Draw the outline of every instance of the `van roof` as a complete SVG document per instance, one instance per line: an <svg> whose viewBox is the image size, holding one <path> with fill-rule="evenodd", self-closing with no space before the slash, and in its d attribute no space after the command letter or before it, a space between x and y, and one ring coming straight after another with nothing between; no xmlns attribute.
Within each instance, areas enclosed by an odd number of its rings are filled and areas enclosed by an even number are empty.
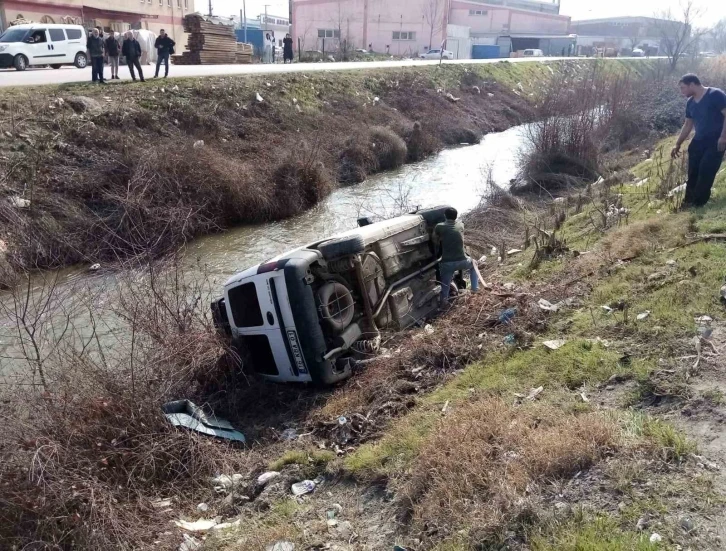
<svg viewBox="0 0 726 551"><path fill-rule="evenodd" d="M15 29L21 29L48 28L76 28L84 30L86 29L82 25L68 24L54 24L32 23L27 24L20 24L9 27L4 31Z"/></svg>

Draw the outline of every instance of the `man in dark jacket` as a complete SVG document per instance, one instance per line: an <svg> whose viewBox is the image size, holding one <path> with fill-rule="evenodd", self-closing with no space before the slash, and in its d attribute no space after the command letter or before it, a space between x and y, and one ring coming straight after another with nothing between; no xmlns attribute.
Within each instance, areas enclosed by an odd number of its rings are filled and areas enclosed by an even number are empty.
<svg viewBox="0 0 726 551"><path fill-rule="evenodd" d="M113 32L111 32L105 40L106 55L108 56L109 63L112 75L111 76L112 79L119 79L118 73L119 65L119 59L120 51L119 44Z"/></svg>
<svg viewBox="0 0 726 551"><path fill-rule="evenodd" d="M135 66L138 71L141 82L145 82L142 69L140 63L140 59L142 52L140 44L135 38L132 32L128 31L125 35L125 39L122 46L122 54L125 58L133 81L137 80L135 75L134 68Z"/></svg>
<svg viewBox="0 0 726 551"><path fill-rule="evenodd" d="M469 270L472 292L478 292L478 270L474 262L466 253L464 247L464 225L457 221L458 213L455 208L446 208L445 213L445 222L438 224L434 230L434 243L437 250L441 250L441 259L439 266L441 281L441 290L440 301L442 306L447 304L449 297L451 283L456 272L460 270Z"/></svg>
<svg viewBox="0 0 726 551"><path fill-rule="evenodd" d="M103 73L104 69L104 40L100 37L98 29L94 28L87 40L87 47L88 55L91 61L92 75L92 82L98 82L102 84L105 84Z"/></svg>
<svg viewBox="0 0 726 551"><path fill-rule="evenodd" d="M155 78L159 77L159 71L162 61L165 65L165 79L168 75L169 69L169 60L170 56L173 52L175 42L166 34L165 30L162 29L155 42L155 46L157 50L158 57L156 67Z"/></svg>

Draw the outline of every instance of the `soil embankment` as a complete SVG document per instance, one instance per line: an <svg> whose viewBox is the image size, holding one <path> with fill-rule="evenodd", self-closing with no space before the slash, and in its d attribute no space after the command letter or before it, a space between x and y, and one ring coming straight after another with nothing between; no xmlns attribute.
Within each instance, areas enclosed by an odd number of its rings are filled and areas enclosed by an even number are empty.
<svg viewBox="0 0 726 551"><path fill-rule="evenodd" d="M532 101L544 80L557 71L574 79L592 63L592 61L378 70L324 74L192 79L142 85L121 83L102 88L80 85L4 91L0 103L2 172L0 176L0 234L12 265L29 269L121 259L141 254L162 255L193 237L239 224L272 220L291 216L314 205L336 185L360 181L370 174L429 156L448 145L476 142L483 133L502 130L533 118ZM612 62L614 67L631 69L626 62ZM644 62L634 70L644 70L652 65Z"/></svg>

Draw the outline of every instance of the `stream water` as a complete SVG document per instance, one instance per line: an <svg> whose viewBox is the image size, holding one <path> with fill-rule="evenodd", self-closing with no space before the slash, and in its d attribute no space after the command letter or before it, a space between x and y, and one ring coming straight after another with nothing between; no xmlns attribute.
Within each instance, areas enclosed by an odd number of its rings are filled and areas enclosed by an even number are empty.
<svg viewBox="0 0 726 551"><path fill-rule="evenodd" d="M360 216L384 217L399 213L405 208L451 205L463 213L477 206L489 176L499 185L506 187L515 176L526 127L519 126L500 133L487 134L479 144L448 149L422 162L406 165L395 171L381 173L358 185L339 188L314 208L298 216L282 221L240 227L218 234L200 238L187 245L185 256L186 271L203 270L215 288L221 290L221 285L233 274L296 247L355 227ZM94 315L96 324L95 331L105 347L112 348L123 330L107 307L116 287L116 274L89 274L86 269L75 268L57 273L59 283L54 301L63 313L47 325L45 341L52 348L55 337L66 330L68 319L72 320L73 331L78 338L85 339L93 331L87 306L89 292L98 308ZM14 316L13 297L8 293L0 298L0 376L18 372L19 367L26 364L18 340ZM39 285L32 293L38 304L43 304L43 291Z"/></svg>

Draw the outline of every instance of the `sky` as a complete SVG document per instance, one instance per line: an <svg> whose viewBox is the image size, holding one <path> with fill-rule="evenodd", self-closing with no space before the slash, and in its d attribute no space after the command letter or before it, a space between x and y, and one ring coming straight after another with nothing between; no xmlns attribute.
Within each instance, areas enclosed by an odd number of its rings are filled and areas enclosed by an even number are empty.
<svg viewBox="0 0 726 551"><path fill-rule="evenodd" d="M574 19L585 19L621 16L650 16L670 6L675 11L679 6L679 0L561 0L561 14L570 15ZM247 17L254 17L264 12L264 5L268 4L268 15L288 15L288 2L284 0L246 0ZM726 17L726 0L695 0L704 10L705 14L702 20L702 25L707 25ZM215 15L226 15L239 14L243 4L242 0L212 0L212 4ZM196 10L207 12L208 8L208 0L195 0Z"/></svg>

